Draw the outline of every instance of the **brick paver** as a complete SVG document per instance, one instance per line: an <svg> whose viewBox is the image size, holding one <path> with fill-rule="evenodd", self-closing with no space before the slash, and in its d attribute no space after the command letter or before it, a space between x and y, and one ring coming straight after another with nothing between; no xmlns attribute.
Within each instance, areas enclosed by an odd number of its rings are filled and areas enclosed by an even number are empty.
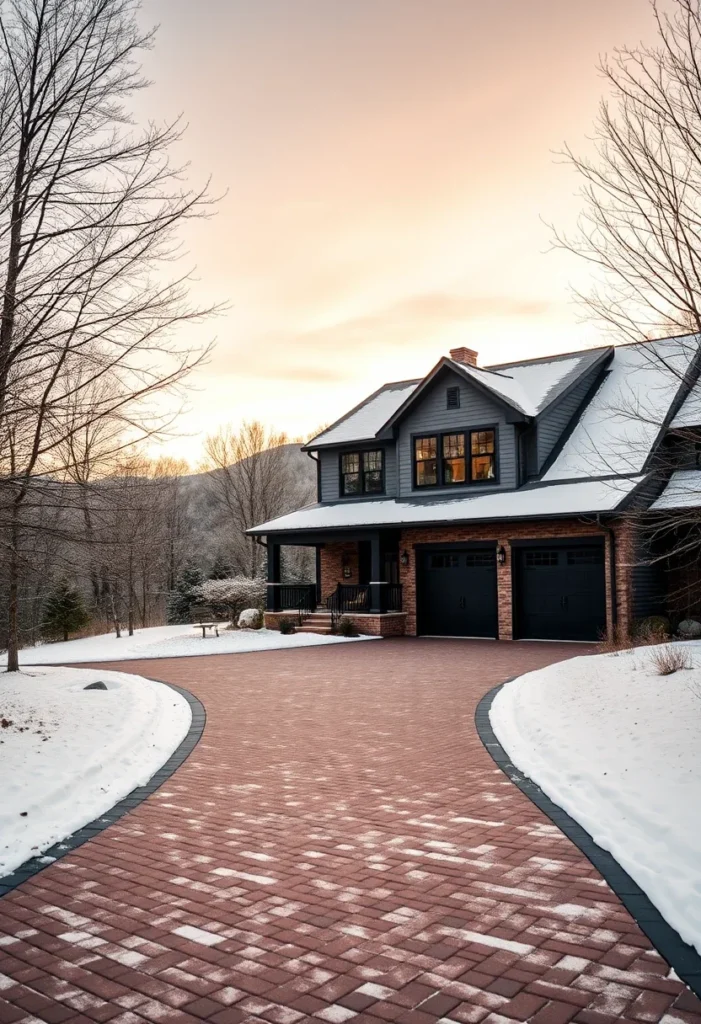
<svg viewBox="0 0 701 1024"><path fill-rule="evenodd" d="M396 640L268 653L113 665L184 685L205 703L209 717L203 739L184 766L148 802L0 900L0 1022L101 1022L119 1024L264 1021L275 1024L367 1022L497 1024L529 1020L537 1024L607 1024L617 1020L640 1024L701 1024L701 1005L675 978L588 860L497 770L474 731L473 716L478 698L500 680L581 651L569 646L454 641Z"/></svg>

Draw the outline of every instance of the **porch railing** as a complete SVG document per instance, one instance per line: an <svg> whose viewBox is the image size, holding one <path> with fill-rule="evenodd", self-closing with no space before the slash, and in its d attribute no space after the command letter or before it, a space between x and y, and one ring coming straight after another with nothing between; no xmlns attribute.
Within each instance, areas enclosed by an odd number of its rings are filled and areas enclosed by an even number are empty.
<svg viewBox="0 0 701 1024"><path fill-rule="evenodd" d="M317 601L316 584L280 584L276 589L276 597L278 606L281 611L289 610L297 612L300 622L303 615L315 612Z"/></svg>
<svg viewBox="0 0 701 1024"><path fill-rule="evenodd" d="M339 617L344 614L361 613L369 613L371 606L370 584L358 584L354 585L338 584L335 592L325 599L327 610L331 612L332 618ZM402 584L379 583L379 608L381 613L398 611L402 611Z"/></svg>

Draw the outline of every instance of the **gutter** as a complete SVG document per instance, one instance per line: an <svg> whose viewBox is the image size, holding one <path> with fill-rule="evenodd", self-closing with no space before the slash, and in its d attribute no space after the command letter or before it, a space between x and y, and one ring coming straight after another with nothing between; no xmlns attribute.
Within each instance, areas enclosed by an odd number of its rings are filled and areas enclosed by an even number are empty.
<svg viewBox="0 0 701 1024"><path fill-rule="evenodd" d="M316 463L316 476L317 498L317 502L321 503L322 499L321 490L321 467L319 458L315 456L313 451L303 448L307 456Z"/></svg>

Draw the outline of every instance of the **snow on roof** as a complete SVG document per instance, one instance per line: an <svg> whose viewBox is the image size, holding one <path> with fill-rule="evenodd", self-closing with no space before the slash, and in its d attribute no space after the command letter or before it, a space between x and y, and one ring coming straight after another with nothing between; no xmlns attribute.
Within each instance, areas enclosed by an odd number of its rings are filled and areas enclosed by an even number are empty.
<svg viewBox="0 0 701 1024"><path fill-rule="evenodd" d="M539 413L555 400L566 388L590 368L602 355L601 348L582 352L508 365L486 368L501 375L509 375L519 384L523 392L527 395L535 414Z"/></svg>
<svg viewBox="0 0 701 1024"><path fill-rule="evenodd" d="M691 508L701 506L701 470L680 470L673 473L664 491L651 506L651 510L662 510L678 508Z"/></svg>
<svg viewBox="0 0 701 1024"><path fill-rule="evenodd" d="M409 524L540 517L550 515L574 515L613 511L642 477L611 480L589 480L566 484L525 488L515 491L499 491L467 497L426 500L405 500L389 499L362 501L356 500L309 506L258 526L248 533L261 534L309 530Z"/></svg>
<svg viewBox="0 0 701 1024"><path fill-rule="evenodd" d="M348 414L337 421L311 441L309 445L317 446L366 440L374 438L384 424L397 410L416 388L421 381L413 380L387 384L370 396Z"/></svg>
<svg viewBox="0 0 701 1024"><path fill-rule="evenodd" d="M701 426L701 381L697 381L682 404L676 415L670 424L672 428L683 428L688 427Z"/></svg>
<svg viewBox="0 0 701 1024"><path fill-rule="evenodd" d="M614 349L613 359L600 387L586 408L553 464L543 477L544 482L620 474L634 474L642 471L691 360L698 350L698 338L686 337L621 346Z"/></svg>

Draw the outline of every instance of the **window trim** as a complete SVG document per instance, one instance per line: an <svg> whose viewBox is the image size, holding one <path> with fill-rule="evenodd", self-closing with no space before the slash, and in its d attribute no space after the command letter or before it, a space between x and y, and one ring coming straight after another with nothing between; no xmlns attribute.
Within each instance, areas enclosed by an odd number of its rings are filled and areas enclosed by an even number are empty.
<svg viewBox="0 0 701 1024"><path fill-rule="evenodd" d="M387 451L384 446L373 445L339 451L338 462L338 491L340 499L357 500L368 499L385 495L386 491L386 471ZM363 465L363 455L369 452L381 452L381 489L373 491L365 491L364 487L365 479L365 471ZM344 486L343 457L349 455L358 455L359 461L360 489L358 493L345 493Z"/></svg>
<svg viewBox="0 0 701 1024"><path fill-rule="evenodd" d="M410 434L412 474L412 489L421 492L442 489L452 491L465 487L486 487L499 486L500 480L499 436L499 424L488 424L439 430L426 430ZM495 473L493 479L472 481L471 476L471 434L484 431L494 431L494 461ZM443 437L464 434L466 439L465 446L466 480L460 483L448 483L444 482L443 463ZM417 484L417 462L415 455L417 439L436 437L437 449L437 482L433 484Z"/></svg>

